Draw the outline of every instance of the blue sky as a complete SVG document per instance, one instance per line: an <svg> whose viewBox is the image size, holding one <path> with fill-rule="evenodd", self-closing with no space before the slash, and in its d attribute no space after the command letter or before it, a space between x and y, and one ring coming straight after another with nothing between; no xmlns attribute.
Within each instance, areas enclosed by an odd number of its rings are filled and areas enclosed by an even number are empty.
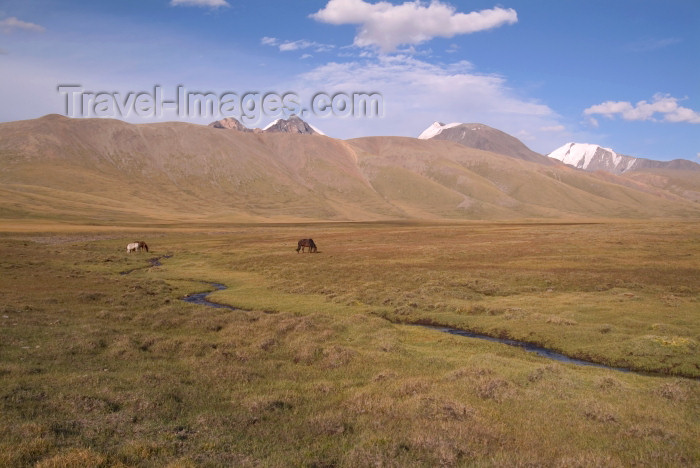
<svg viewBox="0 0 700 468"><path fill-rule="evenodd" d="M349 0L259 1L237 0L128 0L112 1L0 0L0 121L28 119L51 113L65 113L65 96L57 92L57 85L74 84L89 92L147 93L159 84L167 98L176 95L178 85L193 91L296 94L305 105L317 92L335 93L374 92L383 96L382 117L341 117L306 114L305 119L332 137L347 138L371 135L417 136L434 121L485 123L514 135L538 152L547 153L570 141L602 144L620 153L665 160L677 158L700 159L700 3L696 0L599 0L399 1ZM205 124L214 118L167 114L157 117L122 116L130 122L182 119ZM253 126L265 126L275 116L263 115Z"/></svg>

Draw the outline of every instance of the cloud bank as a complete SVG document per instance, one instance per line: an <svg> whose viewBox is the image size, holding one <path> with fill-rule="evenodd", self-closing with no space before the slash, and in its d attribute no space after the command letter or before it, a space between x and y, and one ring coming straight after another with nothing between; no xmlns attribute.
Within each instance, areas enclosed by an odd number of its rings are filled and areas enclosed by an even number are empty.
<svg viewBox="0 0 700 468"><path fill-rule="evenodd" d="M16 30L21 30L37 32L44 32L45 28L39 25L32 23L20 20L15 17L8 17L0 21L0 29L3 33L8 34L12 33Z"/></svg>
<svg viewBox="0 0 700 468"><path fill-rule="evenodd" d="M588 116L601 115L610 118L618 116L625 120L632 121L657 121L660 119L667 122L677 123L681 122L698 124L700 121L700 113L688 108L683 107L678 104L679 99L666 94L657 93L653 97L651 102L644 100L638 102L634 105L628 101L607 101L590 107L584 110L584 114ZM592 122L597 122L594 118Z"/></svg>
<svg viewBox="0 0 700 468"><path fill-rule="evenodd" d="M528 135L529 142L542 152L560 145L561 135L556 133L565 131L558 115L547 105L521 97L509 87L507 81L501 75L477 73L469 62L463 61L447 64L432 64L410 55L397 54L341 63L330 62L301 75L295 88L304 94L322 90L330 94L337 91L379 93L383 96L385 110L383 118L360 118L351 122L342 118L316 119L313 123L330 135L345 138L372 135L386 135L417 136L434 121L453 122L481 122L512 134Z"/></svg>
<svg viewBox="0 0 700 468"><path fill-rule="evenodd" d="M436 37L450 38L456 35L478 32L517 22L517 14L515 10L498 7L467 13L457 13L454 7L436 0L426 4L418 0L395 5L385 1L372 4L362 0L330 0L325 7L309 16L317 21L335 25L354 24L359 25L353 44L359 47L377 47L383 52L394 52L399 45L408 44L413 45L422 43Z"/></svg>

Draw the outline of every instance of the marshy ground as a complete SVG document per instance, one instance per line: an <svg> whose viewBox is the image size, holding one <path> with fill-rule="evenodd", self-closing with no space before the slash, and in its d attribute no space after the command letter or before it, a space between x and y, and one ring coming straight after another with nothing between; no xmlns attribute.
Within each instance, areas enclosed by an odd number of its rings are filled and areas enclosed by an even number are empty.
<svg viewBox="0 0 700 468"><path fill-rule="evenodd" d="M372 224L234 227L185 232L173 229L155 232L2 233L0 240L0 466L465 466L698 466L700 460L700 227L697 223L618 223L594 224ZM629 373L557 363L512 347L399 324L420 322L441 324L536 343L571 356L657 374ZM180 297L208 288L203 282L223 283L229 288L211 294L210 299L244 310L217 309L183 302ZM296 240L312 236L320 249L318 254L296 254ZM125 244L138 237L147 241L152 252L126 255Z"/></svg>

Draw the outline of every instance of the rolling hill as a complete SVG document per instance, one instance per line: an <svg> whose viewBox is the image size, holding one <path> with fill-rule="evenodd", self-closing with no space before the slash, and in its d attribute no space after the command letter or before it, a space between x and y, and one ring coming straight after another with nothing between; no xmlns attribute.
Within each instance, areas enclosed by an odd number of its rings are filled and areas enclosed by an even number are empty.
<svg viewBox="0 0 700 468"><path fill-rule="evenodd" d="M548 165L468 147L453 141L396 137L370 137L343 141L316 134L246 132L178 122L135 125L110 119L75 119L50 114L38 119L0 124L0 220L37 219L71 223L124 224L331 221L356 221L438 219L603 218L700 217L700 206L686 195L698 186L691 175L681 189L661 182L587 173L558 164Z"/></svg>
<svg viewBox="0 0 700 468"><path fill-rule="evenodd" d="M542 164L551 165L556 164L553 160L531 150L520 140L506 133L483 124L475 123L458 123L446 124L435 122L417 138L454 141L468 147L488 151Z"/></svg>

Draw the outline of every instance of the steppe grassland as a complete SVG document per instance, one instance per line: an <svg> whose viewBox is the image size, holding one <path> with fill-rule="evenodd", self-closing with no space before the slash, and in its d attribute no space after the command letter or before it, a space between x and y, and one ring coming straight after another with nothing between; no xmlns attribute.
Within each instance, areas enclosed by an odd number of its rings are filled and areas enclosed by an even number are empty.
<svg viewBox="0 0 700 468"><path fill-rule="evenodd" d="M376 464L397 466L538 464L556 466L626 465L687 466L699 464L699 381L675 377L652 377L555 363L506 346L448 335L419 327L395 325L387 321L430 321L535 341L574 354L655 371L697 375L699 256L698 224L620 223L565 225L461 224L457 225L385 225L237 227L224 232L165 232L146 236L153 253L127 256L123 246L135 236L118 232L85 236L5 234L0 241L2 308L0 352L0 464L54 466L268 465L364 466ZM212 299L250 310L234 311L189 305L177 298L209 287L200 281L222 282L230 289L212 294ZM295 254L297 238L314 237L320 254ZM153 268L146 259L173 254Z"/></svg>

